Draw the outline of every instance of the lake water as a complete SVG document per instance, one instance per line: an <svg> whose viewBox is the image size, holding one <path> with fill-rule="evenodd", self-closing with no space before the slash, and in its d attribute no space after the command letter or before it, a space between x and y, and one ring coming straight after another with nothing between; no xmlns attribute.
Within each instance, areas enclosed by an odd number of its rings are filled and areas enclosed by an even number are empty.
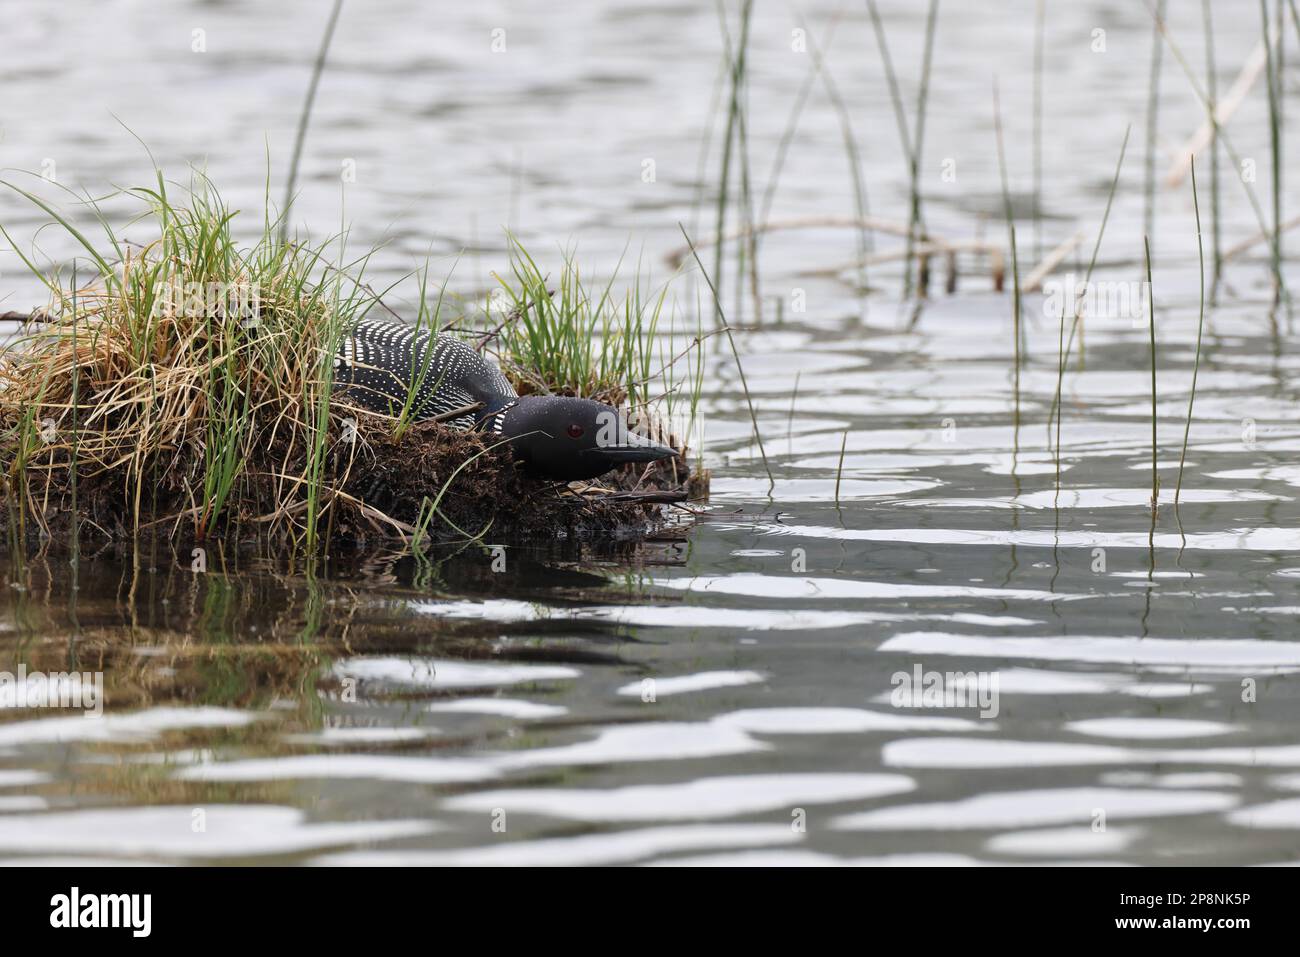
<svg viewBox="0 0 1300 957"><path fill-rule="evenodd" d="M175 863L1294 863L1300 850L1300 530L1295 330L1287 309L1272 309L1265 245L1236 258L1208 315L1179 508L1172 507L1196 345L1199 272L1190 185L1158 190L1153 226L1161 508L1151 524L1150 358L1144 317L1095 315L1064 379L1059 494L1048 420L1058 382L1058 318L1037 294L1025 299L1024 364L1016 392L1010 295L994 291L984 258L963 253L955 292L902 304L899 263L873 264L863 296L853 266L858 234L834 227L773 232L761 243L762 319L746 293L733 303L734 255L722 282L764 443L760 453L729 348L713 338L701 407L712 498L644 541L506 542L504 571L476 547L420 564L396 554L337 555L314 569L256 552L211 557L206 574L190 571L190 541L138 556L116 549L7 562L0 632L0 670L103 672L105 714L14 708L15 685L0 694L0 859ZM639 255L661 280L682 232L709 236L722 122L711 120L723 46L712 5L480 4L462 10L389 0L345 6L307 140L294 224L322 238L348 223L355 250L386 241L371 269L384 286L429 256L460 295L477 296L506 265L505 225L557 263L566 247L594 274ZM319 3L48 4L5 19L3 163L97 195L153 175L136 133L174 179L198 163L258 228L269 150L276 197L326 12ZM1023 275L1076 230L1086 235L1057 273L1085 272L1127 125L1134 127L1096 273L1108 283L1141 282L1150 22L1141 5L1048 3L1044 46L1042 200L1034 220L1032 131L1033 2L980 10L945 3L939 18L921 180L929 231L949 241L1005 241L991 99L998 75ZM861 4L812 4L804 12L818 45L841 12L826 61L857 138L872 216L906 220L909 183L874 39ZM760 2L751 31L747 129L754 192L761 194L812 54L795 50L793 10ZM839 112L814 84L774 196L772 222L851 216L855 207ZM1267 111L1262 81L1227 124L1236 156L1222 155L1221 227L1225 249L1260 230L1238 166L1272 222ZM1204 114L1177 60L1165 49L1154 168L1160 179ZM881 3L911 122L924 28L923 4ZM1259 39L1258 11L1216 18L1219 88L1225 92ZM0 192L0 220L20 243L68 256L38 210ZM1178 4L1169 29L1200 82L1204 65L1199 4ZM4 309L31 309L40 293L11 251L0 257ZM680 336L708 297L692 271L675 282ZM898 704L893 691L937 671L949 697ZM1283 106L1294 112L1296 51L1288 49ZM1208 245L1210 158L1197 157ZM1295 210L1300 191L1284 176L1283 218ZM878 233L877 254L901 244Z"/></svg>

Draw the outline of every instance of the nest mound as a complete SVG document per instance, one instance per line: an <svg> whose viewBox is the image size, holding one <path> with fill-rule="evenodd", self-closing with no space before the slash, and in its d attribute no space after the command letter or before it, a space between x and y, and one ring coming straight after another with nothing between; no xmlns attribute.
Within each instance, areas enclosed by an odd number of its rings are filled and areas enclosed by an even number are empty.
<svg viewBox="0 0 1300 957"><path fill-rule="evenodd" d="M0 349L0 512L12 548L40 538L97 535L112 541L160 534L186 540L250 536L280 538L304 545L395 538L411 542L473 538L491 527L494 536L553 535L559 530L647 529L666 503L700 495L703 485L680 458L612 473L601 483L560 485L529 480L504 448L481 435L411 420L408 408L389 418L351 408L333 392L333 366L339 343L352 324L381 302L359 279L322 265L325 251L275 241L272 224L252 247L237 247L230 233L231 214L210 193L195 195L189 207L172 206L161 188L140 192L155 214L161 238L141 249L112 239L112 250L98 254L65 222L90 253L96 277L84 287L40 275L52 293L50 304L30 317L24 334Z"/></svg>
<svg viewBox="0 0 1300 957"><path fill-rule="evenodd" d="M596 482L563 484L530 479L505 447L493 446L484 434L452 430L436 422L415 423L399 438L390 419L365 414L344 418L344 428L333 437L321 470L322 504L316 521L321 537L335 547L393 541L417 543L480 537L491 530L492 539L525 539L596 533L645 534L664 520L664 504L705 497L708 477L691 472L684 459L621 468ZM74 496L70 449L54 442L26 466L26 509L11 506L0 514L0 526L32 545L42 539L66 540L73 534L123 542L137 537L199 538L202 512L193 502L191 474L196 450L174 454L169 468L147 469L148 481L140 487L127 466L106 469L80 465ZM245 479L206 534L224 538L284 538L302 530L308 497L287 493L280 474L301 475L310 456L284 442L270 448L259 462L245 462ZM14 448L0 446L0 464L10 491L23 483L13 477ZM0 402L0 419L8 429L13 411Z"/></svg>

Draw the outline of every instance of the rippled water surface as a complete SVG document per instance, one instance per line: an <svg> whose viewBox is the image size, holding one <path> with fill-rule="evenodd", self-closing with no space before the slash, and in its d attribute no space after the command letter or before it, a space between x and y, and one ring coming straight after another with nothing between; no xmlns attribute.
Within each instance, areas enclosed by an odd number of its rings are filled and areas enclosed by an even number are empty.
<svg viewBox="0 0 1300 957"><path fill-rule="evenodd" d="M1293 863L1300 855L1300 636L1300 463L1294 325L1271 307L1262 246L1235 261L1208 320L1179 508L1173 507L1199 315L1195 228L1187 185L1158 193L1154 234L1160 509L1151 523L1150 368L1145 324L1098 317L1065 375L1059 466L1046 425L1057 385L1058 326L1036 295L1026 298L1024 368L1015 387L1010 297L992 289L987 262L963 254L956 291L900 306L898 263L873 268L862 296L856 270L810 274L853 259L856 234L832 228L774 233L762 243L764 317L756 323L747 290L736 305L737 341L764 443L756 444L730 350L715 338L701 404L712 498L641 542L577 539L507 544L504 572L482 548L440 551L423 563L397 554L336 555L317 569L254 550L211 557L205 574L190 571L190 541L138 555L116 550L9 560L0 624L0 669L104 671L108 703L103 717L12 707L0 719L0 859L21 860L435 864L792 863ZM443 8L391 0L346 8L307 143L298 224L322 235L350 221L357 246L388 240L372 269L394 280L432 248L437 272L466 248L457 289L472 296L505 264L504 223L547 253L572 244L593 270L609 269L626 247L665 277L664 256L682 243L677 223L707 235L717 153L699 167L722 46L712 5ZM42 5L5 28L3 163L36 171L52 159L60 180L98 192L151 175L134 130L168 170L202 162L236 207L260 209L267 149L283 165L324 13L315 3L116 3L83 10ZM1140 5L1048 3L1042 214L1035 229L1030 181L1031 3L979 12L947 4L940 19L926 147L927 227L950 239L1003 238L990 89L999 74L1022 256L1029 261L1079 229L1089 238L1060 268L1084 271L1126 125L1135 129L1100 257L1101 276L1141 279L1142 165L1150 26ZM853 118L873 214L905 218L906 172L868 21L849 4L830 43L829 68ZM836 110L815 86L775 197L772 219L844 215L854 207ZM760 2L753 29L749 135L755 181L762 185L810 59L791 50L792 10ZM895 675L918 669L997 679L996 715L971 707L895 707ZM1161 174L1202 115L1177 62L1166 54L1156 167ZM921 4L881 4L909 102L919 64ZM1267 203L1267 132L1261 86L1231 122L1236 151L1260 164L1257 188ZM1255 44L1258 25L1221 16L1216 43L1225 88ZM1230 169L1221 202L1225 246L1253 236L1259 225ZM10 252L0 262L5 308L29 308L40 296ZM5 194L2 222L29 243L43 217ZM1199 4L1170 24L1196 64L1201 63ZM695 275L677 280L680 327L694 329ZM837 7L816 3L805 12L820 44ZM340 198L339 167L350 159L358 177ZM495 27L506 28L507 52L488 53ZM1095 28L1107 30L1107 52L1089 50ZM193 29L205 29L206 53L191 52Z"/></svg>

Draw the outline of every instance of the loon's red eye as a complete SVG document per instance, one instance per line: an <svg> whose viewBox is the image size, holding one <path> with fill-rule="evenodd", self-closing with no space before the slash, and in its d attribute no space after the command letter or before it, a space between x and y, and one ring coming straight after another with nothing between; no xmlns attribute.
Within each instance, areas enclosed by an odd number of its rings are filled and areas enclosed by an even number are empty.
<svg viewBox="0 0 1300 957"><path fill-rule="evenodd" d="M583 427L575 423L569 425L567 429L567 433L571 439L579 439L584 433Z"/></svg>

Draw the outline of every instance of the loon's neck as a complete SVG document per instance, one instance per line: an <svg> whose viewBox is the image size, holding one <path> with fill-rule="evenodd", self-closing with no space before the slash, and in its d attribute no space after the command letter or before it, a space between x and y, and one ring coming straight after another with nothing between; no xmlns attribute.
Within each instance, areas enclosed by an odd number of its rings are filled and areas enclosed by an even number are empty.
<svg viewBox="0 0 1300 957"><path fill-rule="evenodd" d="M505 426L507 414L518 404L519 399L515 398L483 413L479 419L477 426L478 430L491 435L505 436Z"/></svg>

